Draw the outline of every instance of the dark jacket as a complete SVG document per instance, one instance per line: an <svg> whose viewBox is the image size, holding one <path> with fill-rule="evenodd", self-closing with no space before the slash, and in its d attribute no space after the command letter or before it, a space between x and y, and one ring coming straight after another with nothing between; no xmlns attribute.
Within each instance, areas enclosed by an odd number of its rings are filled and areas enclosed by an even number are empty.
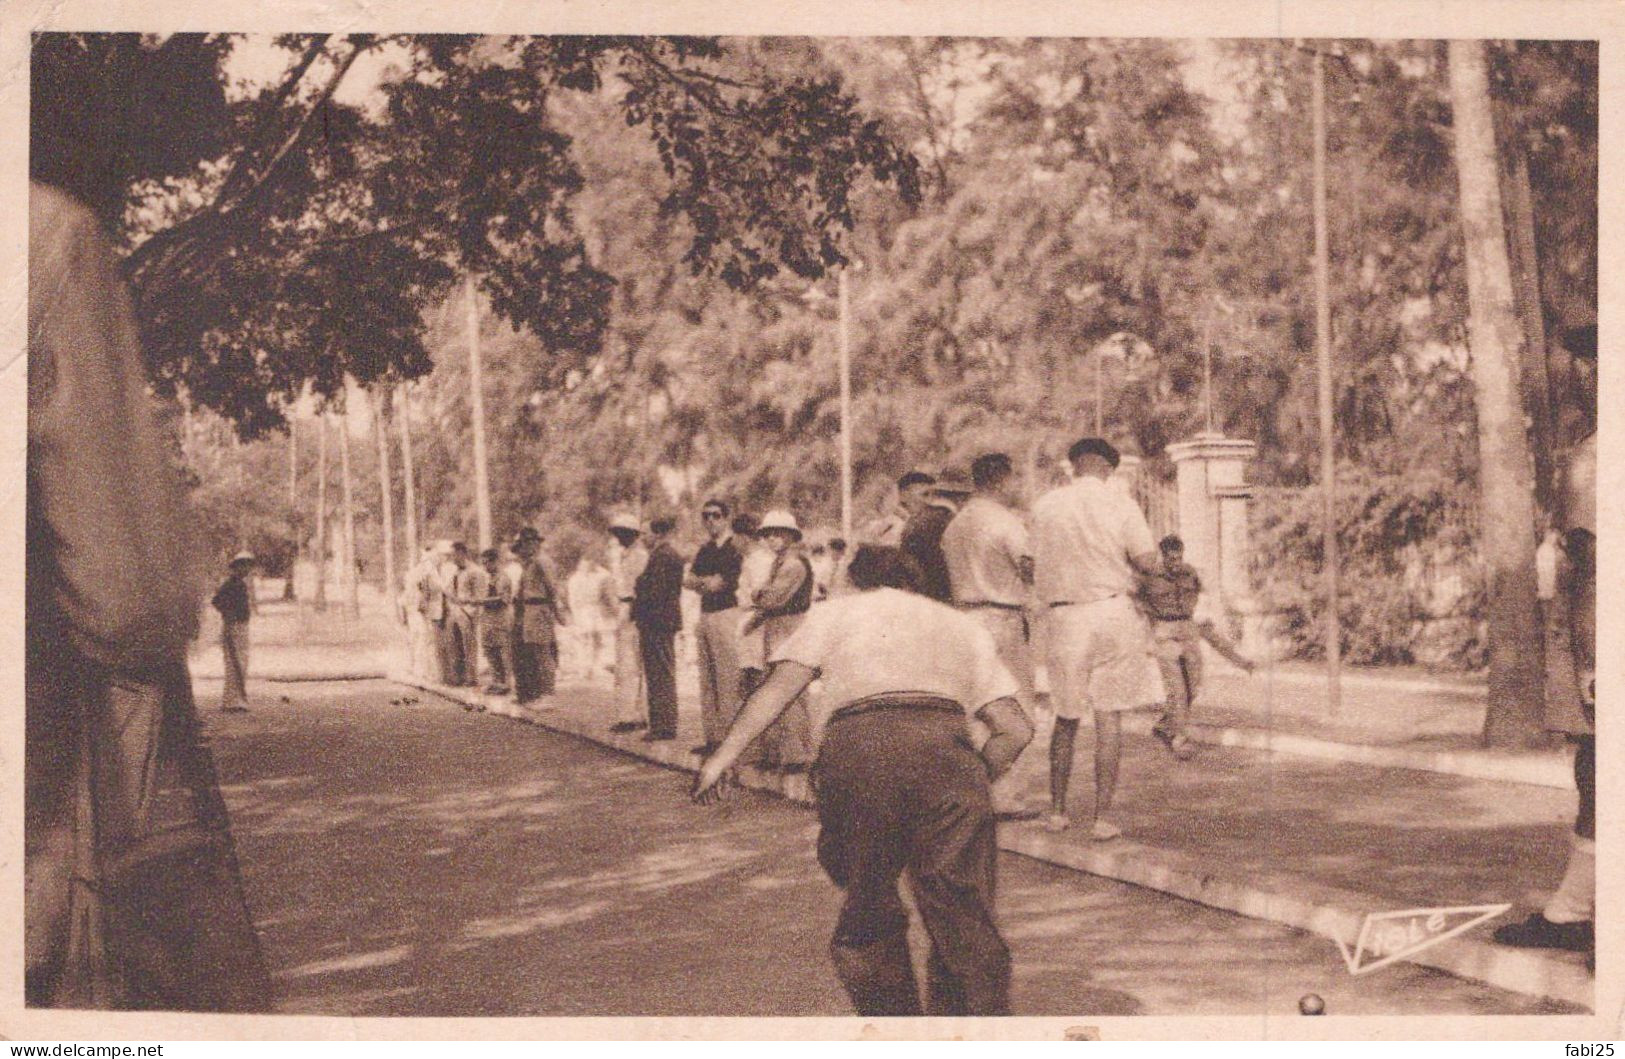
<svg viewBox="0 0 1625 1059"><path fill-rule="evenodd" d="M694 557L690 570L691 574L698 576L719 575L723 581L723 587L718 592L701 592L701 613L711 613L728 610L738 606L737 592L742 566L742 556L735 540L731 537L721 544L711 541L706 542Z"/></svg>
<svg viewBox="0 0 1625 1059"><path fill-rule="evenodd" d="M214 608L221 614L223 621L233 624L247 623L250 619L251 609L247 585L243 578L233 575L224 580L215 593L211 601Z"/></svg>
<svg viewBox="0 0 1625 1059"><path fill-rule="evenodd" d="M922 575L921 592L928 597L945 602L951 601L952 593L946 558L941 545L942 535L956 512L931 504L923 508L909 519L903 530L900 544L902 550L916 562Z"/></svg>
<svg viewBox="0 0 1625 1059"><path fill-rule="evenodd" d="M684 560L668 542L661 542L651 550L647 564L634 583L634 598L631 608L633 622L641 627L670 630L680 629L682 623L680 602L683 578Z"/></svg>

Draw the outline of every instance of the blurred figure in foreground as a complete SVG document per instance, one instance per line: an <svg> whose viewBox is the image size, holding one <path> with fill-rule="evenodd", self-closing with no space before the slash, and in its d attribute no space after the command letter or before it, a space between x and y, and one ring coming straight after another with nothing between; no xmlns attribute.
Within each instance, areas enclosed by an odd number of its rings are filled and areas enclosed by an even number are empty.
<svg viewBox="0 0 1625 1059"><path fill-rule="evenodd" d="M273 1001L269 977L243 895L227 814L193 702L184 651L196 630L198 587L189 569L192 543L186 498L152 418L135 323L111 245L87 208L52 188L36 184L30 189L25 678L25 996L30 1006L264 1012Z"/></svg>

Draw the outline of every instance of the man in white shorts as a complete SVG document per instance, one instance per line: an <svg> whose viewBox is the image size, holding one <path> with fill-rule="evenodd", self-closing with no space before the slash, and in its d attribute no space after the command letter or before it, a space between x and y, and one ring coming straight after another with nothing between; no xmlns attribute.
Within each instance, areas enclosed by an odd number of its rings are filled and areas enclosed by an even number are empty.
<svg viewBox="0 0 1625 1059"><path fill-rule="evenodd" d="M1101 841L1117 837L1122 831L1102 818L1115 793L1121 753L1121 712L1161 704L1163 693L1146 622L1133 601L1139 575L1153 571L1160 559L1146 519L1130 496L1107 482L1120 461L1116 448L1101 438L1084 438L1073 444L1068 453L1075 480L1040 496L1033 510L1036 591L1040 604L1048 608L1047 666L1056 721L1050 749L1052 810L1044 825L1054 831L1070 826L1066 805L1077 728L1082 717L1092 714L1095 728L1095 798L1091 836Z"/></svg>

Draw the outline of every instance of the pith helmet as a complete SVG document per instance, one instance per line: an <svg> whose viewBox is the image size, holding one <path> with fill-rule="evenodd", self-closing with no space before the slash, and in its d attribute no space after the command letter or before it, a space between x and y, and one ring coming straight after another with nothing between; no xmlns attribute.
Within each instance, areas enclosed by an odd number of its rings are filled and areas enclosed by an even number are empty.
<svg viewBox="0 0 1625 1059"><path fill-rule="evenodd" d="M802 537L802 533L796 520L791 512L781 509L770 511L764 515L758 527L757 534L764 534L773 531L780 531L789 533L793 539L799 541Z"/></svg>
<svg viewBox="0 0 1625 1059"><path fill-rule="evenodd" d="M634 533L641 533L641 527L635 516L625 513L614 515L610 523L610 529L628 531Z"/></svg>

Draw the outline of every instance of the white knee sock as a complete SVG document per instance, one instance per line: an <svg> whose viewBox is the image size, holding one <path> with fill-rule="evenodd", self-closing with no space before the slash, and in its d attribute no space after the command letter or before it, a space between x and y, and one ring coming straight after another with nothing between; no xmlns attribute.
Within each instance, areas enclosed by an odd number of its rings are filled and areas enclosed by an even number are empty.
<svg viewBox="0 0 1625 1059"><path fill-rule="evenodd" d="M1595 894L1595 841L1575 836L1563 880L1548 902L1543 913L1547 920L1553 923L1572 923L1592 920L1594 916Z"/></svg>

